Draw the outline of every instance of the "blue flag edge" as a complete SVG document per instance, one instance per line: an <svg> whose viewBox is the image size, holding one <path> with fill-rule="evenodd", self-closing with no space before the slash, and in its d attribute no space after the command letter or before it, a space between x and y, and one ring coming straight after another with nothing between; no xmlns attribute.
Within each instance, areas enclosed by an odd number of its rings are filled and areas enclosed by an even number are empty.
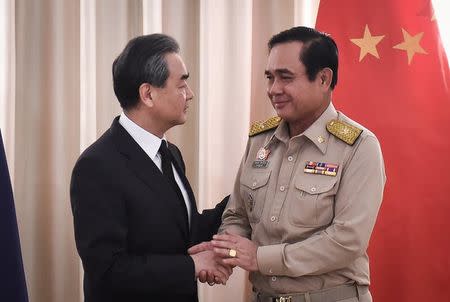
<svg viewBox="0 0 450 302"><path fill-rule="evenodd" d="M0 129L0 248L0 301L28 302L28 295L24 270L16 215L14 203L13 194L2 136Z"/></svg>

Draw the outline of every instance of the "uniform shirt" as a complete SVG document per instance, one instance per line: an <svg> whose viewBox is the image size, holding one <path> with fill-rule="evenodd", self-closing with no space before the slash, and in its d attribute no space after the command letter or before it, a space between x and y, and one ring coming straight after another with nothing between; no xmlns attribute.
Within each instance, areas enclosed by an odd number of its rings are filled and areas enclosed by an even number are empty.
<svg viewBox="0 0 450 302"><path fill-rule="evenodd" d="M369 264L366 250L382 199L383 191L386 178L380 145L375 135L337 111L331 103L322 115L303 133L290 139L286 122L282 121L277 128L249 138L245 154L238 172L231 197L223 216L223 223L220 231L227 230L250 238L258 245L257 260L259 272L249 273L255 291L271 294L278 293L290 293L312 291L348 283L356 282L361 285L369 285ZM326 131L326 124L333 119L341 120L364 130L352 147ZM337 176L304 173L304 168L308 161L334 164L338 165ZM270 150L267 166L254 164L258 152L263 147Z"/></svg>
<svg viewBox="0 0 450 302"><path fill-rule="evenodd" d="M163 139L167 145L165 137L162 139L149 132L142 128L131 120L122 112L119 119L119 122L130 135L149 157L153 161L160 171L162 171L162 165L161 156L158 151L160 146ZM187 210L188 216L188 221L190 226L191 214L191 210L189 198L188 194L178 173L172 163L173 172L176 182L182 193Z"/></svg>

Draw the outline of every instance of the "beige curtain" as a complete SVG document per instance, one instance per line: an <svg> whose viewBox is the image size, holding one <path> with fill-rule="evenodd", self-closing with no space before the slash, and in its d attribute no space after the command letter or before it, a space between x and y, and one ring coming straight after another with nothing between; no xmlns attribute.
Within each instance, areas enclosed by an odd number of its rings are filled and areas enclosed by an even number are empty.
<svg viewBox="0 0 450 302"><path fill-rule="evenodd" d="M250 121L266 119L274 114L266 96L264 73L267 53L266 44L271 35L294 25L314 25L319 0L81 0L1 0L0 7L0 125L5 141L13 182L29 296L31 302L82 302L82 271L75 247L69 198L69 186L71 169L80 153L111 125L112 118L121 112L112 90L111 63L130 38L144 33L161 32L174 36L180 43L183 56L191 74L190 83L196 95L186 124L170 130L167 137L181 148L188 168L188 176L195 191L200 209L211 207L230 192L246 141ZM250 289L245 272L237 268L227 286L200 286L200 301L247 301Z"/></svg>

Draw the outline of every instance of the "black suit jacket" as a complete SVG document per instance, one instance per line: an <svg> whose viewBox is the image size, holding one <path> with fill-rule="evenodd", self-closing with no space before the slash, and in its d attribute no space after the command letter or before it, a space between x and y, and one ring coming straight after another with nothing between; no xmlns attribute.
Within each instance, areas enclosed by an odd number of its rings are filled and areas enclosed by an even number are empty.
<svg viewBox="0 0 450 302"><path fill-rule="evenodd" d="M185 206L178 198L176 193L154 163L119 123L117 117L110 128L80 156L73 170L70 191L77 249L82 261L85 273L84 280L85 302L122 301L132 302L137 301L197 301L197 287L193 260L187 253L188 247L203 241L209 240L219 227L222 213L227 201L227 197L213 209L198 213L193 192L185 176L185 167L179 149L174 145L169 143L169 149L176 160L175 166L184 183L190 198L192 211L190 230L188 223Z"/></svg>

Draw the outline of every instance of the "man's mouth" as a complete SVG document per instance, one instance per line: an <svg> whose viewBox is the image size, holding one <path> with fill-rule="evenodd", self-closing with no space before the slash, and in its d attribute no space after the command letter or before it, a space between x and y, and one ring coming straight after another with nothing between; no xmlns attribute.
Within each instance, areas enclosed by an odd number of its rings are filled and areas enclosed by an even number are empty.
<svg viewBox="0 0 450 302"><path fill-rule="evenodd" d="M287 100L283 100L277 99L279 100L275 99L276 100L272 99L272 103L275 109L276 108L280 108L286 105L289 101Z"/></svg>

